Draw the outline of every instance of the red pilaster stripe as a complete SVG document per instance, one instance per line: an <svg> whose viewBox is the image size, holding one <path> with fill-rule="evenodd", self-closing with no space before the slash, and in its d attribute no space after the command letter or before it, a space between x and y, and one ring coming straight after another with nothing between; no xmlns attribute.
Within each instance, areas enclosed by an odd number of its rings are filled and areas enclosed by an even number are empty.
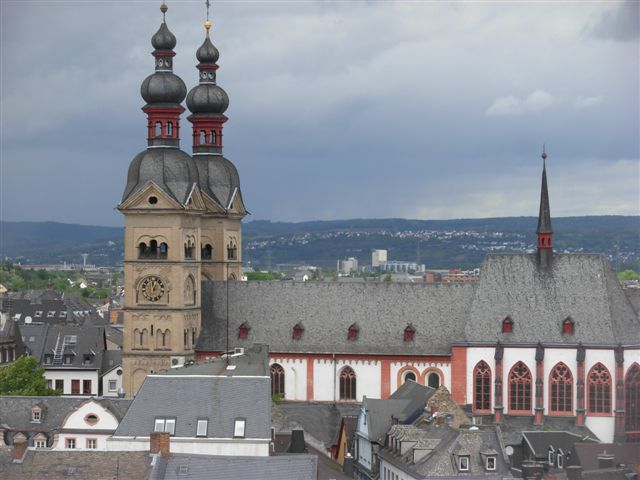
<svg viewBox="0 0 640 480"><path fill-rule="evenodd" d="M387 399L390 395L390 381L391 377L390 368L390 360L381 360L381 399Z"/></svg>
<svg viewBox="0 0 640 480"><path fill-rule="evenodd" d="M313 358L308 358L306 361L307 373L306 371L307 377L306 401L312 401L314 398L314 382L313 378L314 374L314 362Z"/></svg>
<svg viewBox="0 0 640 480"><path fill-rule="evenodd" d="M451 392L454 399L458 404L467 404L466 393L466 389L467 383L466 379L467 373L467 354L466 347L460 346L454 346L452 349L451 377L452 392Z"/></svg>

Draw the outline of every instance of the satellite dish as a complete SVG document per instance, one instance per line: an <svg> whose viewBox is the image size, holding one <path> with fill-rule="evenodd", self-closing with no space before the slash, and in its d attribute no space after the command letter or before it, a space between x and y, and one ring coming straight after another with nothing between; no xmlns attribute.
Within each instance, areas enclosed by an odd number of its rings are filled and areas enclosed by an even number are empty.
<svg viewBox="0 0 640 480"><path fill-rule="evenodd" d="M25 324L29 324L32 323L32 317L30 316L26 316L25 319Z"/></svg>
<svg viewBox="0 0 640 480"><path fill-rule="evenodd" d="M514 451L513 447L509 445L505 447L505 453L509 456L513 455Z"/></svg>

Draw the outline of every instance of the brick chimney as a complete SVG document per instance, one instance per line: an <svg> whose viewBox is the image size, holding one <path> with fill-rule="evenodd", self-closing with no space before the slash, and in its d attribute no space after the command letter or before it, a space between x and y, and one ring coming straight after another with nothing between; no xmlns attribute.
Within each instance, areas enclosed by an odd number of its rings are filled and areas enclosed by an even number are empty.
<svg viewBox="0 0 640 480"><path fill-rule="evenodd" d="M163 459L168 459L170 452L170 434L167 432L152 432L150 435L150 454L160 453Z"/></svg>
<svg viewBox="0 0 640 480"><path fill-rule="evenodd" d="M22 463L22 462L27 451L28 444L27 439L25 435L21 433L17 433L13 438L13 463Z"/></svg>

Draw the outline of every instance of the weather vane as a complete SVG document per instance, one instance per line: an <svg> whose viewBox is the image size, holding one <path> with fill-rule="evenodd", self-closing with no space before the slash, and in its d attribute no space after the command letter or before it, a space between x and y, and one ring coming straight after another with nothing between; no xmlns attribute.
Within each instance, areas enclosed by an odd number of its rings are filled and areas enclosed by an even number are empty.
<svg viewBox="0 0 640 480"><path fill-rule="evenodd" d="M208 0L205 1L206 7L206 20L204 24L208 36L209 30L211 27L211 22L209 19L209 15L210 1Z"/></svg>

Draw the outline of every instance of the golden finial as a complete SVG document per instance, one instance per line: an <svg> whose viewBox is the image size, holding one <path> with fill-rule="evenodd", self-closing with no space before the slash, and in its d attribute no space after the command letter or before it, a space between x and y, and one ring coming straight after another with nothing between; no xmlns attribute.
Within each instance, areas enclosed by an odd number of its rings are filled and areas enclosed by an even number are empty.
<svg viewBox="0 0 640 480"><path fill-rule="evenodd" d="M207 19L204 23L204 26L207 31L207 34L210 29L212 25L212 23L211 21Z"/></svg>

